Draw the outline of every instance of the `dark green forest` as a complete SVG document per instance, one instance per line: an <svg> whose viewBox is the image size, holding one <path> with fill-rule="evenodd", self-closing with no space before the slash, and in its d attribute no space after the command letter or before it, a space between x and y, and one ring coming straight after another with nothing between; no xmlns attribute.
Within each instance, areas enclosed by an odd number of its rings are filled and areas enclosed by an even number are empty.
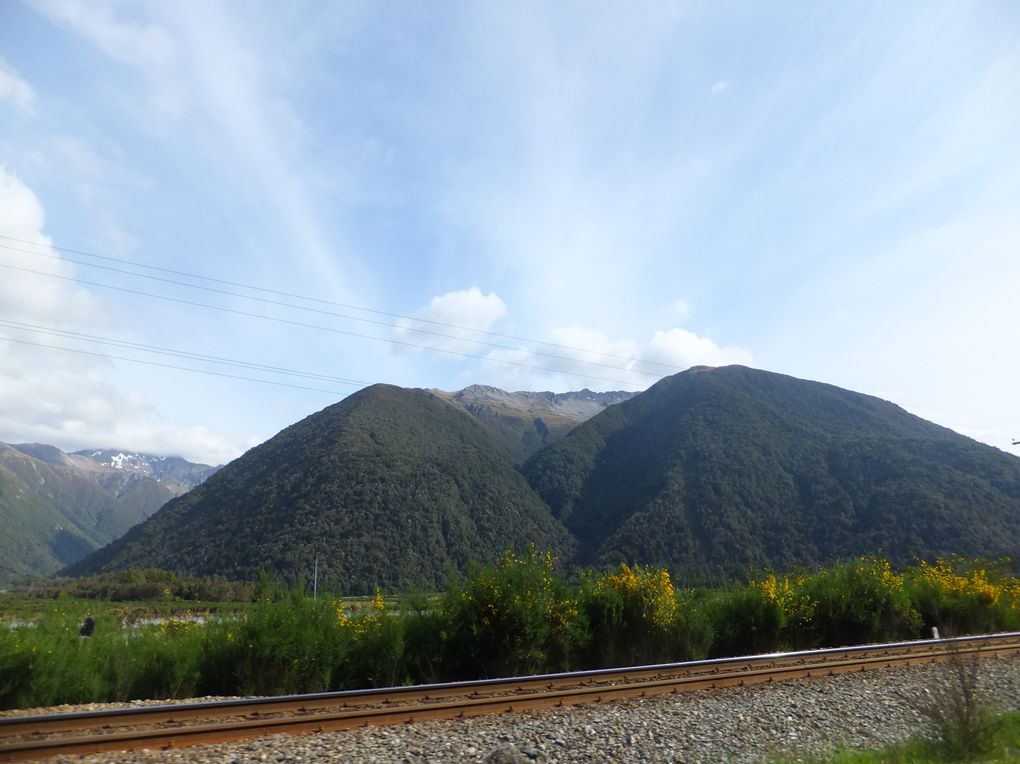
<svg viewBox="0 0 1020 764"><path fill-rule="evenodd" d="M234 462L111 545L67 570L71 575L139 567L160 567L185 575L220 575L251 580L263 568L290 580L311 575L317 557L322 581L336 590L358 595L373 590L438 589L471 561L492 562L504 548L521 549L530 542L553 552L565 567L612 568L623 562L666 567L694 583L715 584L741 579L750 569L811 567L864 554L880 554L896 564L954 554L1020 558L1020 459L931 423L881 399L819 383L737 366L714 368L698 367L662 380L643 393L608 408L537 452L517 470L503 431L429 391L374 385L288 428Z"/></svg>

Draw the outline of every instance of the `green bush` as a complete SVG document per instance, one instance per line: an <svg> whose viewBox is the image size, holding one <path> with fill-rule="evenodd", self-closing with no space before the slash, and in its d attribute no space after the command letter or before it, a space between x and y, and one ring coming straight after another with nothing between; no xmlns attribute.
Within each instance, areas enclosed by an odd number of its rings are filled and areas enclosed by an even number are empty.
<svg viewBox="0 0 1020 764"><path fill-rule="evenodd" d="M920 615L913 606L901 576L895 574L887 561L875 558L861 558L857 560L840 563L805 578L798 593L806 617L797 636L797 642L820 647L832 647L911 638L919 636L921 625Z"/></svg>
<svg viewBox="0 0 1020 764"><path fill-rule="evenodd" d="M725 657L777 651L782 647L787 622L780 603L768 597L761 587L751 585L747 586L731 586L716 592L711 596L707 604L712 626L713 637L710 653L712 657Z"/></svg>
<svg viewBox="0 0 1020 764"><path fill-rule="evenodd" d="M453 585L444 597L440 606L446 626L444 645L444 662L452 676L467 678L530 674L573 666L576 649L587 641L587 626L571 590L554 574L552 556L542 556L534 548L519 556L507 551L497 565L473 568L464 581Z"/></svg>
<svg viewBox="0 0 1020 764"><path fill-rule="evenodd" d="M1015 630L1020 628L1020 590L1015 579L1008 577L1008 560L989 564L982 561L970 561L958 558L951 560L938 560L933 565L923 561L905 573L904 578L911 601L920 614L925 633L930 633L932 627L937 627L943 636Z"/></svg>
<svg viewBox="0 0 1020 764"><path fill-rule="evenodd" d="M584 576L581 589L581 606L589 625L591 640L585 654L585 666L598 667L667 661L674 658L675 622L677 611L677 596L668 571L622 564L618 572Z"/></svg>

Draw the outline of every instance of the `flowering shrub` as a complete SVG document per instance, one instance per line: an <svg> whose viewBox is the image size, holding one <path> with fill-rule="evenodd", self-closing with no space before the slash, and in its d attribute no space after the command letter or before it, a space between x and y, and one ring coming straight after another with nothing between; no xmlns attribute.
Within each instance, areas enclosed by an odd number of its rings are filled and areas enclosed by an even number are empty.
<svg viewBox="0 0 1020 764"><path fill-rule="evenodd" d="M1020 628L1020 583L1003 566L958 560L923 563L898 574L885 559L860 558L804 575L765 574L748 583L714 590L677 590L668 570L625 565L612 572L583 574L579 585L570 585L556 574L552 557L531 549L521 554L506 553L496 564L473 568L466 577L439 595L414 594L393 607L377 588L374 598L357 605L333 598L309 599L300 585L289 589L265 576L253 589L253 602L228 612L168 611L166 600L159 599L147 608L64 598L39 603L34 614L0 624L0 708L203 695L290 693L508 675L745 654L783 649L916 638L936 624L945 635ZM97 617L92 638L79 638L77 629L90 612ZM125 623L154 613L158 619L147 625Z"/></svg>
<svg viewBox="0 0 1020 764"><path fill-rule="evenodd" d="M534 673L571 665L575 647L584 641L586 629L575 595L554 573L554 561L550 554L542 555L533 547L520 556L508 550L497 565L474 568L462 583L451 588L442 603L445 634L446 660L457 676L496 676Z"/></svg>
<svg viewBox="0 0 1020 764"><path fill-rule="evenodd" d="M587 653L587 662L592 665L604 666L665 660L671 651L669 645L677 611L677 595L668 570L627 566L624 562L618 572L596 576L589 575L583 583L581 596L592 637L591 649Z"/></svg>
<svg viewBox="0 0 1020 764"><path fill-rule="evenodd" d="M934 626L945 636L957 634L988 632L1020 628L1020 581L982 562L959 559L952 560L938 560L934 563L922 562L908 573L907 579L911 597L922 618L926 633Z"/></svg>
<svg viewBox="0 0 1020 764"><path fill-rule="evenodd" d="M894 573L889 561L871 557L863 557L856 560L840 563L806 577L800 588L802 621L796 625L793 641L799 646L829 647L910 638L918 634L921 627L920 615L912 604L902 576Z"/></svg>

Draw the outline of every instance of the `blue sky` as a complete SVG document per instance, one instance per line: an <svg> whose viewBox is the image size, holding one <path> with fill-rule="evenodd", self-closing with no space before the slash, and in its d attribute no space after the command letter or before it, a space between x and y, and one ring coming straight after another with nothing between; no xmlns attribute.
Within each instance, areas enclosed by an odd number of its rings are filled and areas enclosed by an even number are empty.
<svg viewBox="0 0 1020 764"><path fill-rule="evenodd" d="M452 3L168 3L36 0L0 4L0 236L0 334L0 441L131 448L221 463L368 382L452 389L479 382L509 389L643 389L660 376L698 364L742 363L871 393L1007 451L1020 432L1020 6L1014 2ZM354 381L311 379L144 352L139 344ZM127 357L328 390L302 390L133 363ZM153 270L161 268L313 298L317 303ZM231 292L224 294L88 266L89 262ZM81 334L136 346L98 346Z"/></svg>

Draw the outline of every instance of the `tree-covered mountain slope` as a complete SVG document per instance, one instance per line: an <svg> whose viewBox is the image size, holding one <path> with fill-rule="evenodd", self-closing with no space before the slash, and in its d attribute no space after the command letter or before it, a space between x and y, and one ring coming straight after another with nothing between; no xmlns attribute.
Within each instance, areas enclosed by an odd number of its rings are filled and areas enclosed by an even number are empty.
<svg viewBox="0 0 1020 764"><path fill-rule="evenodd" d="M117 538L145 517L142 512L118 500L115 496L75 470L52 465L0 442L0 583L23 577L45 576L54 572Z"/></svg>
<svg viewBox="0 0 1020 764"><path fill-rule="evenodd" d="M74 574L150 565L193 574L251 578L264 568L288 576L312 574L314 558L318 557L320 576L343 591L368 591L376 583L390 588L437 587L444 581L450 566L463 570L470 560L492 560L506 548L533 544L569 557L573 546L568 533L540 501L489 434L473 417L431 392L375 384L295 424L220 470L199 487L170 503L123 538L69 569Z"/></svg>
<svg viewBox="0 0 1020 764"><path fill-rule="evenodd" d="M958 553L975 556L1020 555L1020 459L909 414L890 402L824 384L737 366L717 368L698 367L662 380L647 391L602 412L532 457L521 469L532 486L578 540L578 563L609 564L624 560L665 565L697 581L736 577L756 567L790 568L863 553L882 553L898 561L918 556Z"/></svg>

